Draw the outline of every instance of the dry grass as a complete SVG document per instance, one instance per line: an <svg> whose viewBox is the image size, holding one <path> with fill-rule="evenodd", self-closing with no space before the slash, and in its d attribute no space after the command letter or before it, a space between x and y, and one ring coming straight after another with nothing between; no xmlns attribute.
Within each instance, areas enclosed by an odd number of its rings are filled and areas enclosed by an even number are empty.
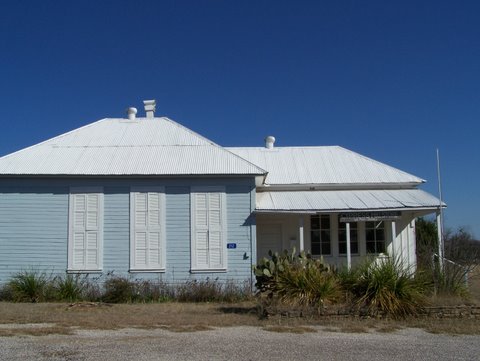
<svg viewBox="0 0 480 361"><path fill-rule="evenodd" d="M57 303L41 303L37 304L19 303L10 303L0 302L0 324L13 323L23 324L30 323L52 323L65 327L78 327L86 329L117 329L131 327L149 328L170 327L194 327L215 327L249 325L254 326L262 326L261 322L256 315L253 303L227 305L204 303L199 304L177 303L143 304L103 304L81 303L72 305Z"/></svg>
<svg viewBox="0 0 480 361"><path fill-rule="evenodd" d="M193 332L210 330L217 327L242 326L256 326L272 332L281 332L300 333L311 332L318 326L325 331L357 333L372 332L392 332L407 327L420 328L433 333L464 334L480 334L480 322L474 319L466 318L437 319L432 317L414 318L413 317L402 320L350 317L287 317L278 315L263 319L259 318L256 309L256 304L252 302L233 304L201 303L197 304L179 303L141 304L118 304L112 305L89 303L72 304L46 303L33 304L25 303L8 303L0 302L0 336L25 335L70 334L75 328L88 329L110 329L133 328L151 329L160 328L174 332ZM40 324L34 328L28 324ZM8 327L9 324L16 324L16 327Z"/></svg>
<svg viewBox="0 0 480 361"><path fill-rule="evenodd" d="M293 333L298 334L311 333L315 333L318 331L317 330L311 327L303 326L276 326L272 325L270 326L266 326L263 328L265 331L281 333Z"/></svg>

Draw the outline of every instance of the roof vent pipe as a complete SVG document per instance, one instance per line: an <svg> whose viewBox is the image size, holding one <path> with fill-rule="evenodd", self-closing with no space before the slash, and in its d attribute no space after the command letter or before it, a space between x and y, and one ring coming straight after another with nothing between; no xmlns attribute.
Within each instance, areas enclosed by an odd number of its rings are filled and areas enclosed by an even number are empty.
<svg viewBox="0 0 480 361"><path fill-rule="evenodd" d="M137 112L137 109L133 107L129 107L128 109L127 107L127 111L128 119L131 120L135 120Z"/></svg>
<svg viewBox="0 0 480 361"><path fill-rule="evenodd" d="M149 118L154 118L154 114L156 105L156 101L154 100L145 100L143 101L146 114L146 117Z"/></svg>
<svg viewBox="0 0 480 361"><path fill-rule="evenodd" d="M271 136L267 136L265 139L265 147L268 149L273 149L274 147L275 139L276 141L275 137Z"/></svg>

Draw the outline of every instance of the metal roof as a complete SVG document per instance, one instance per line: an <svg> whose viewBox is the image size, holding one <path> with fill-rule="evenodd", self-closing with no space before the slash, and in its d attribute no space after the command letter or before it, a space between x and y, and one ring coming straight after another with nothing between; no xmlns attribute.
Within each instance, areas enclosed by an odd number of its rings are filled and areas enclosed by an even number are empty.
<svg viewBox="0 0 480 361"><path fill-rule="evenodd" d="M339 146L322 146L318 147L276 147L272 149L253 147L231 147L227 149L268 171L266 184L275 185L293 185L306 184L341 185L376 184L404 184L417 185L425 181L422 179Z"/></svg>
<svg viewBox="0 0 480 361"><path fill-rule="evenodd" d="M342 190L308 191L281 191L261 192L257 193L256 204L256 210L260 212L307 212L328 211L361 210L430 209L438 208L440 204L440 200L430 194L418 189L399 189L395 190ZM441 206L446 206L443 202Z"/></svg>
<svg viewBox="0 0 480 361"><path fill-rule="evenodd" d="M168 118L163 118L103 119L46 141L0 158L0 175L261 175L267 173L257 166Z"/></svg>

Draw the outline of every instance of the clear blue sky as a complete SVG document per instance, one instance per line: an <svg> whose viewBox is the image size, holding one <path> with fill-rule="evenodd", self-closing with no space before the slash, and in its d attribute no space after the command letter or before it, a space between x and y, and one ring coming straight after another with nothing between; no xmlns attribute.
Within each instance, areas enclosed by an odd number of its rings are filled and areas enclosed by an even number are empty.
<svg viewBox="0 0 480 361"><path fill-rule="evenodd" d="M142 99L157 99L157 115L166 115L220 144L228 146L261 146L266 135L275 135L278 146L301 145L340 145L419 176L429 181L422 188L437 195L435 148L440 148L444 197L449 206L446 212L446 226L451 227L465 226L480 238L480 41L480 1L232 1L98 1L4 1L0 2L0 156L105 117L123 117L125 107L132 106L142 109Z"/></svg>

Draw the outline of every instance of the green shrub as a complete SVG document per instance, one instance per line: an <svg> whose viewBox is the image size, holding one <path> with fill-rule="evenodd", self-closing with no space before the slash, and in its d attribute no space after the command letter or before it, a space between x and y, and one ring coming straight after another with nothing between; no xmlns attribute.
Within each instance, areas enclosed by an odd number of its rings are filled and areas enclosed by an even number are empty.
<svg viewBox="0 0 480 361"><path fill-rule="evenodd" d="M354 297L354 302L357 307L361 309L365 309L370 315L385 314L394 317L402 317L416 314L425 305L425 285L419 278L415 278L412 271L404 268L400 262L391 258L385 258L367 262L352 271L344 273L340 277L343 287L351 292Z"/></svg>
<svg viewBox="0 0 480 361"><path fill-rule="evenodd" d="M135 284L130 280L126 278L122 277L112 277L107 279L104 285L105 290L102 299L104 302L111 303L128 303L133 301L135 297Z"/></svg>
<svg viewBox="0 0 480 361"><path fill-rule="evenodd" d="M11 288L9 284L5 284L0 287L0 301L5 301L9 302L14 300L13 293Z"/></svg>
<svg viewBox="0 0 480 361"><path fill-rule="evenodd" d="M341 288L334 271L320 259L314 259L303 253L297 256L294 249L291 253L287 251L280 255L277 253L270 253L270 259L263 258L254 269L256 277L256 286L262 294L272 299L291 304L296 304L304 306L320 306L326 303L332 303L338 301L341 295Z"/></svg>
<svg viewBox="0 0 480 361"><path fill-rule="evenodd" d="M12 299L17 302L38 302L45 301L49 292L49 280L45 273L39 273L35 271L23 271L13 276L13 277L8 284L12 294Z"/></svg>

